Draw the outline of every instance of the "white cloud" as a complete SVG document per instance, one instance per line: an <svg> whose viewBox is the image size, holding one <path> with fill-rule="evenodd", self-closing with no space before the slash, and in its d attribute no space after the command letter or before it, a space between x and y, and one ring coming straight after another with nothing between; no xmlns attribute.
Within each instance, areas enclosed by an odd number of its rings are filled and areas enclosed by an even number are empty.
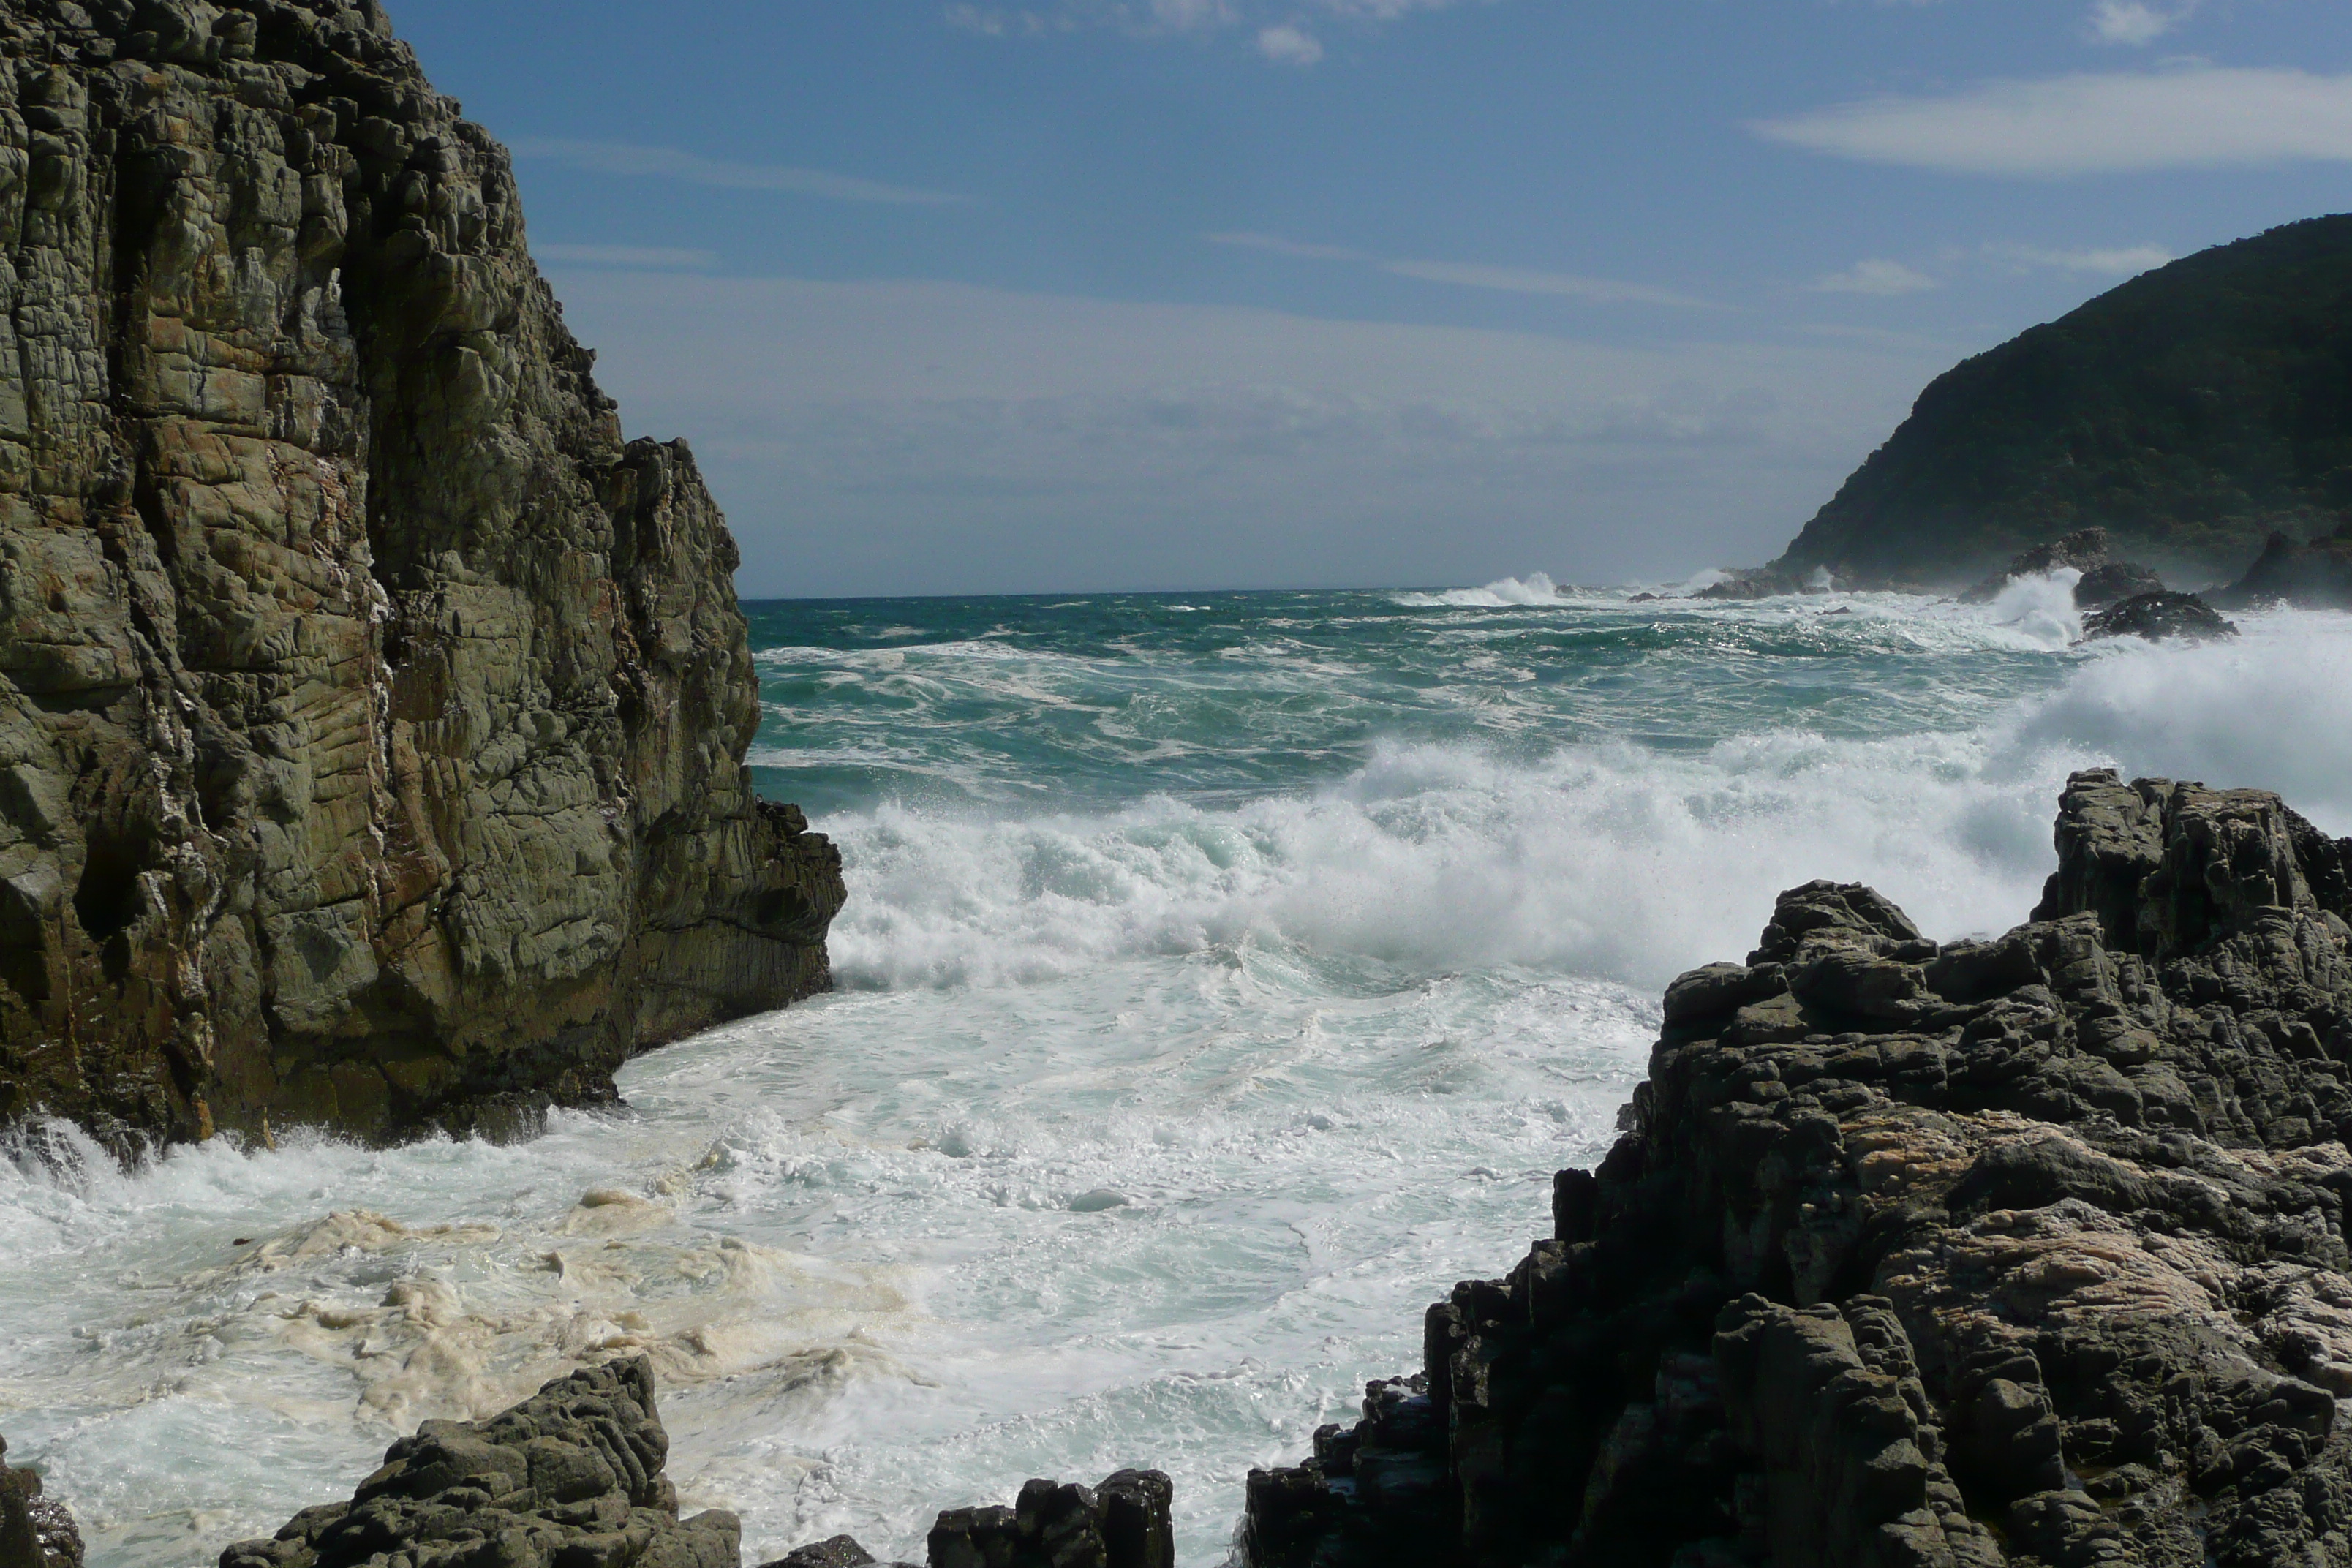
<svg viewBox="0 0 2352 1568"><path fill-rule="evenodd" d="M1235 247L1256 249L1288 257L1310 259L1368 261L1373 258L1361 252L1348 247L1301 243L1255 232L1231 232L1203 236L1209 243Z"/></svg>
<svg viewBox="0 0 2352 1568"><path fill-rule="evenodd" d="M515 157L562 163L590 173L628 177L654 177L719 188L777 192L866 204L930 206L971 205L973 197L905 187L804 167L726 163L676 149L583 140L519 137L508 142Z"/></svg>
<svg viewBox="0 0 2352 1568"><path fill-rule="evenodd" d="M2168 249L2153 245L2108 248L2057 249L2021 245L1987 245L1983 253L1993 259L2021 267L2038 267L2092 275L2126 278L2167 264L2175 258Z"/></svg>
<svg viewBox="0 0 2352 1568"><path fill-rule="evenodd" d="M2199 0L2181 0L2170 5L2148 4L2147 0L2095 0L2087 20L2088 36L2095 41L2106 44L2143 47L2182 26L2198 8Z"/></svg>
<svg viewBox="0 0 2352 1568"><path fill-rule="evenodd" d="M546 264L622 268L655 270L700 270L717 265L717 253L707 250L664 247L558 243L541 243L531 247L537 260Z"/></svg>
<svg viewBox="0 0 2352 1568"><path fill-rule="evenodd" d="M1437 284L1530 295L1577 299L1595 303L1636 303L1685 309L1724 309L1716 302L1652 285L1567 273L1475 263L1383 258L1348 247L1300 243L1265 234L1244 232L1205 235L1210 243L1259 250L1297 258L1357 262L1370 265L1391 275Z"/></svg>
<svg viewBox="0 0 2352 1568"><path fill-rule="evenodd" d="M2326 76L2296 69L2200 67L2148 73L2078 74L2040 80L1994 82L1948 98L1881 98L1753 124L1749 129L1769 139L1852 160L1968 174L2049 177L2175 169L2209 169L2295 161L2352 161L2352 75Z"/></svg>
<svg viewBox="0 0 2352 1568"><path fill-rule="evenodd" d="M1882 258L1867 258L1843 272L1824 276L1811 286L1815 291L1887 297L1906 295L1937 289L1941 286L1935 279L1897 261Z"/></svg>
<svg viewBox="0 0 2352 1568"><path fill-rule="evenodd" d="M1256 46L1260 53L1267 58L1279 63L1310 67L1322 58L1324 51L1320 42L1293 23L1262 28L1257 37Z"/></svg>
<svg viewBox="0 0 2352 1568"><path fill-rule="evenodd" d="M1035 5L994 5L955 0L940 13L949 26L988 37L1034 37L1107 27L1140 38L1195 37L1239 27L1255 29L1255 47L1264 58L1286 64L1310 65L1323 58L1324 47L1309 26L1316 18L1346 25L1372 26L1394 22L1412 15L1496 3L1499 0L1041 0Z"/></svg>
<svg viewBox="0 0 2352 1568"><path fill-rule="evenodd" d="M600 352L598 378L621 399L630 434L688 435L743 542L745 593L980 592L1116 584L1466 581L1532 568L1599 581L1769 556L1895 423L1949 350L1681 341L1644 350L1536 333L1318 320L1271 310L1034 296L944 282L845 283L582 269L562 277L568 321Z"/></svg>

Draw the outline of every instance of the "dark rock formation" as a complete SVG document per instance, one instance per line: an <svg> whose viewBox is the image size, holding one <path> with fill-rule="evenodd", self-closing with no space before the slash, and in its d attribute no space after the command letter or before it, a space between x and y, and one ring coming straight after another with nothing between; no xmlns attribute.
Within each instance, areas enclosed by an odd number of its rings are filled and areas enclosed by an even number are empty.
<svg viewBox="0 0 2352 1568"><path fill-rule="evenodd" d="M1683 976L1665 994L1664 1028L1617 1144L1597 1171L1560 1173L1548 1239L1504 1279L1465 1282L1427 1314L1424 1369L1409 1381L1370 1385L1360 1425L1318 1432L1310 1460L1251 1475L1242 1555L1258 1568L1445 1563L1641 1568L2088 1567L2246 1568L2352 1562L2352 1436L2336 1407L2352 1390L2352 1279L2344 1215L2352 1183L2352 841L2334 841L2266 794L2147 780L2128 786L2105 770L2073 779L2058 818L2059 867L2032 922L1993 940L1936 943L1869 889L1817 882L1783 894L1756 952Z"/></svg>
<svg viewBox="0 0 2352 1568"><path fill-rule="evenodd" d="M1118 1471L1094 1488L1033 1479L1023 1487L1013 1508L997 1506L951 1510L940 1514L926 1543L929 1568L1174 1568L1171 1521L1171 1483L1162 1472L1129 1470Z"/></svg>
<svg viewBox="0 0 2352 1568"><path fill-rule="evenodd" d="M2070 569L2087 575L2110 564L2110 537L2104 528L2092 527L2031 548L2016 555L2006 566L1958 595L1963 603L1990 603L2015 579Z"/></svg>
<svg viewBox="0 0 2352 1568"><path fill-rule="evenodd" d="M2352 345L2352 216L2300 222L2150 271L1945 374L1925 389L1909 417L1803 529L1772 569L1791 581L1824 567L1843 581L1870 583L1911 578L1958 585L2031 544L2099 524L2132 556L2173 571L2234 572L2273 530L2307 539L2334 533L2352 517L2352 406L2342 368Z"/></svg>
<svg viewBox="0 0 2352 1568"><path fill-rule="evenodd" d="M219 1568L739 1568L740 1527L734 1514L715 1510L680 1519L675 1489L664 1473L668 1439L656 1412L651 1363L640 1356L550 1381L536 1396L484 1423L430 1421L387 1450L385 1466L363 1481L351 1501L306 1509L269 1540L239 1542L221 1552Z"/></svg>
<svg viewBox="0 0 2352 1568"><path fill-rule="evenodd" d="M2214 595L2218 602L2233 608L2280 605L2320 608L2352 608L2352 523L2330 537L2299 544L2284 533L2272 533L2263 552L2242 579Z"/></svg>
<svg viewBox="0 0 2352 1568"><path fill-rule="evenodd" d="M482 1424L429 1421L386 1450L385 1465L362 1483L352 1501L305 1509L270 1539L237 1542L220 1553L219 1568L740 1568L740 1521L719 1510L680 1519L676 1489L664 1472L669 1441L657 1415L650 1361L637 1356L551 1380L533 1397ZM1016 1505L943 1511L929 1538L929 1568L1173 1568L1171 1481L1159 1471L1120 1470L1094 1489L1034 1479L1022 1489ZM877 1561L848 1535L802 1547L764 1568L864 1568ZM8 1489L0 1483L0 1553L7 1550ZM80 1568L77 1541L72 1563L33 1563L31 1568ZM0 1554L0 1568L17 1568L16 1560Z"/></svg>
<svg viewBox="0 0 2352 1568"><path fill-rule="evenodd" d="M5 1466L6 1441L0 1437L0 1568L83 1568L84 1546L71 1513L60 1500L44 1495L41 1478L31 1470Z"/></svg>
<svg viewBox="0 0 2352 1568"><path fill-rule="evenodd" d="M2074 589L2074 601L2079 609L2100 610L2142 595L2165 592L2166 586L2160 575L2149 568L2133 562L2110 562L2085 572Z"/></svg>
<svg viewBox="0 0 2352 1568"><path fill-rule="evenodd" d="M2092 527L2020 552L2007 566L1959 595L1962 603L1981 604L1992 602L2015 580L2070 569L2081 574L2072 594L2076 607L2088 610L2103 609L2138 595L2163 592L2166 587L2160 576L2147 565L2112 559L2110 536L2105 528Z"/></svg>
<svg viewBox="0 0 2352 1568"><path fill-rule="evenodd" d="M2084 617L2084 641L2131 636L2151 641L2168 640L2207 641L2238 637L2240 629L2196 595L2159 590L2139 595Z"/></svg>
<svg viewBox="0 0 2352 1568"><path fill-rule="evenodd" d="M549 1101L594 1102L630 1051L824 986L826 924L843 897L835 852L791 809L756 801L742 762L760 709L731 577L737 551L683 444L629 443L529 256L508 154L429 86L374 0L26 0L0 12L0 1120L46 1109L106 1131L190 1138L300 1120L383 1136L430 1125L510 1127Z"/></svg>
<svg viewBox="0 0 2352 1568"><path fill-rule="evenodd" d="M852 1536L843 1534L797 1549L762 1568L864 1568L877 1562ZM889 1568L911 1568L911 1565L893 1564Z"/></svg>

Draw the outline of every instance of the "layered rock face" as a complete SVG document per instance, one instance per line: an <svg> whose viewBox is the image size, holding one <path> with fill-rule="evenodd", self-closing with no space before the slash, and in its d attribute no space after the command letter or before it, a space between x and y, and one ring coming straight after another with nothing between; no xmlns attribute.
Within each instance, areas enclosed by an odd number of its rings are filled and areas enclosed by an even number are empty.
<svg viewBox="0 0 2352 1568"><path fill-rule="evenodd" d="M2059 867L2032 922L1994 940L1937 944L1869 889L1817 882L1784 894L1756 952L1683 976L1665 996L1665 1027L1619 1142L1597 1172L1560 1174L1552 1229L1507 1279L1466 1282L1428 1313L1423 1373L1370 1388L1360 1426L1324 1428L1304 1466L1252 1475L1243 1554L1259 1568L1444 1562L1675 1568L2149 1564L2227 1568L2352 1563L2352 1446L2336 1407L2352 1391L2352 1286L2344 1206L2352 1191L2352 841L2333 841L2268 794L2077 774L2058 819Z"/></svg>
<svg viewBox="0 0 2352 1568"><path fill-rule="evenodd" d="M760 716L726 527L683 444L628 442L529 256L508 155L428 85L373 0L25 0L0 8L0 1121L47 1110L99 1129L187 1138L303 1121L385 1136L430 1125L509 1127L548 1101L593 1102L631 1050L823 987L825 926L843 898L836 854L793 810L757 801L741 761Z"/></svg>

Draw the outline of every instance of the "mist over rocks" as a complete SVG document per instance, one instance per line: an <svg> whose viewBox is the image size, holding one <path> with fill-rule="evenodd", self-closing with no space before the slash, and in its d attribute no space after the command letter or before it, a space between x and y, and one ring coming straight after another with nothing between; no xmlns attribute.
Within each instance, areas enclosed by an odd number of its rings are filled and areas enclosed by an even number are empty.
<svg viewBox="0 0 2352 1568"><path fill-rule="evenodd" d="M2352 523L2330 536L2300 543L2284 532L2273 533L2244 576L2214 596L2225 605L2252 607L2276 605L2315 608L2352 608Z"/></svg>
<svg viewBox="0 0 2352 1568"><path fill-rule="evenodd" d="M2352 1562L2352 1447L2336 1407L2352 1390L2352 1284L2343 1212L2352 1184L2352 840L2331 839L2271 795L2095 772L2074 774L2060 804L2057 868L2031 921L1996 938L1937 943L1869 888L1820 881L1785 892L1753 953L1686 974L1666 992L1664 1030L1617 1144L1596 1171L1560 1173L1549 1238L1503 1279L1465 1281L1428 1311L1422 1371L1369 1387L1360 1424L1322 1428L1305 1463L1251 1474L1241 1554L1256 1568L1413 1563L1708 1565L2258 1564Z"/></svg>
<svg viewBox="0 0 2352 1568"><path fill-rule="evenodd" d="M310 1122L376 1138L428 1130L526 1131L547 1105L599 1103L630 1052L824 987L827 925L844 898L836 852L794 809L757 800L742 761L759 719L757 689L732 583L738 551L684 444L629 441L529 255L508 153L432 89L373 0L30 0L0 16L0 1122L43 1112L74 1118L114 1147Z"/></svg>

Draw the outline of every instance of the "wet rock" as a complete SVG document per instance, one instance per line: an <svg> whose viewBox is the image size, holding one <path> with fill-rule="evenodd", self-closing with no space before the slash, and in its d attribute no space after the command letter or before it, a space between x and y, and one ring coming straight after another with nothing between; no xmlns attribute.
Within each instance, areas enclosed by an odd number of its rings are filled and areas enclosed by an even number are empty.
<svg viewBox="0 0 2352 1568"><path fill-rule="evenodd" d="M381 1137L436 1126L520 1134L551 1104L610 1100L613 1071L633 1051L824 987L826 925L844 897L836 853L794 810L758 801L744 763L759 698L731 578L738 550L685 445L629 440L529 254L509 153L431 87L374 0L42 3L0 10L0 1122L47 1110L107 1133L184 1140L309 1121Z"/></svg>
<svg viewBox="0 0 2352 1568"><path fill-rule="evenodd" d="M929 1568L1173 1568L1172 1485L1162 1472L1130 1470L1118 1471L1095 1488L1034 1479L1024 1485L1013 1507L991 1506L941 1512L927 1541Z"/></svg>
<svg viewBox="0 0 2352 1568"><path fill-rule="evenodd" d="M45 1495L40 1476L29 1469L5 1466L6 1443L0 1437L0 1568L82 1568L85 1548L72 1514L60 1500Z"/></svg>
<svg viewBox="0 0 2352 1568"><path fill-rule="evenodd" d="M352 1501L305 1509L271 1539L238 1542L220 1553L220 1568L446 1568L492 1563L502 1568L739 1568L740 1527L734 1514L714 1510L681 1519L675 1489L664 1473L668 1440L656 1412L651 1363L641 1357L582 1371L550 1382L533 1397L482 1424L429 1420L387 1450L384 1466L361 1484Z"/></svg>
<svg viewBox="0 0 2352 1568"><path fill-rule="evenodd" d="M1962 603L1990 603L2014 580L2069 568L2083 574L2085 578L2110 564L2110 539L2106 529L2093 526L2031 548L2015 556L2007 567L1974 585L1959 595Z"/></svg>
<svg viewBox="0 0 2352 1568"><path fill-rule="evenodd" d="M1318 1432L1310 1458L1250 1476L1240 1555L1262 1568L1365 1568L1429 1563L1853 1568L1884 1564L2236 1568L2352 1562L2352 1439L2336 1403L2352 1391L2352 1259L2343 1220L2352 1184L2352 853L2268 795L2099 772L2075 775L2061 801L2057 868L2031 921L1995 939L1936 944L1871 889L1821 881L1785 893L1748 963L1711 965L1679 979L1622 1137L1596 1171L1563 1173L1553 1189L1554 1233L1503 1279L1466 1281L1427 1313L1422 1373L1370 1390L1360 1423Z"/></svg>
<svg viewBox="0 0 2352 1568"><path fill-rule="evenodd" d="M2076 607L2087 610L2102 609L2145 594L2165 592L2166 584L2156 571L2135 563L2111 561L2084 572L2073 591Z"/></svg>
<svg viewBox="0 0 2352 1568"><path fill-rule="evenodd" d="M826 1541L799 1548L762 1568L865 1568L877 1561L852 1537L843 1533Z"/></svg>
<svg viewBox="0 0 2352 1568"><path fill-rule="evenodd" d="M2084 641L2131 636L2152 641L2168 640L2208 641L2238 637L2240 629L2195 594L2161 591L2141 594L2084 617Z"/></svg>

